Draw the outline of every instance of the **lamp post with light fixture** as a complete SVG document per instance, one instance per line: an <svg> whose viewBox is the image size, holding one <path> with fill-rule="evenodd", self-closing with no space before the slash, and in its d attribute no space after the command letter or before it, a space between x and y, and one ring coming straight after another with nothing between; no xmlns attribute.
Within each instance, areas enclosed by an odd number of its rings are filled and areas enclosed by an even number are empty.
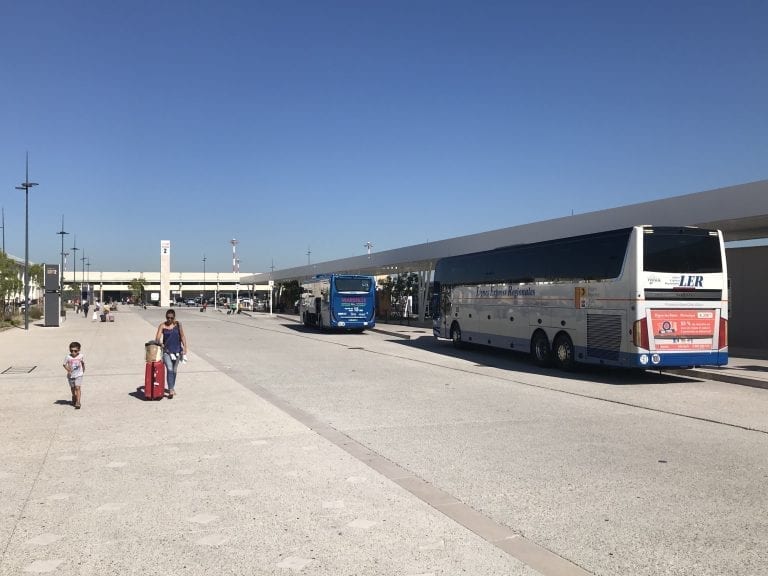
<svg viewBox="0 0 768 576"><path fill-rule="evenodd" d="M64 236L70 234L64 231L64 217L62 214L62 228L57 234L61 236L61 259L60 282L60 310L65 310L63 305L64 301L64 260L65 256L64 245Z"/></svg>
<svg viewBox="0 0 768 576"><path fill-rule="evenodd" d="M28 330L29 318L29 209L28 194L30 188L38 185L38 183L30 182L28 174L28 151L26 157L26 162L25 181L14 188L25 191L25 253L24 276L24 314L25 330Z"/></svg>
<svg viewBox="0 0 768 576"><path fill-rule="evenodd" d="M81 296L82 290L77 288L76 268L77 260L77 251L82 250L76 246L76 235L74 235L74 239L73 246L71 250L73 253L73 286L80 294L76 296L75 303ZM77 304L76 306L76 312L77 310ZM82 306L82 301L80 303Z"/></svg>

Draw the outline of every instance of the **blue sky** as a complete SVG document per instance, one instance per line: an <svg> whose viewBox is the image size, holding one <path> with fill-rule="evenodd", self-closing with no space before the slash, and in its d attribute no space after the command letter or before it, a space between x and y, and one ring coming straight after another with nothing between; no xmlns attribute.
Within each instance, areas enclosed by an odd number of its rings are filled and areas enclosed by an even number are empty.
<svg viewBox="0 0 768 576"><path fill-rule="evenodd" d="M231 271L231 238L237 238L241 272L258 272L306 264L309 247L312 263L364 254L369 240L377 251L767 178L768 161L768 3L761 1L431 1L134 1L128 2L0 0L0 176L7 252L24 257L24 193L13 189L24 180L25 153L30 154L30 180L40 183L30 194L30 260L59 263L62 214L69 249L75 239L94 270L158 270L161 239L172 242L172 270L199 271L205 254L207 271Z"/></svg>

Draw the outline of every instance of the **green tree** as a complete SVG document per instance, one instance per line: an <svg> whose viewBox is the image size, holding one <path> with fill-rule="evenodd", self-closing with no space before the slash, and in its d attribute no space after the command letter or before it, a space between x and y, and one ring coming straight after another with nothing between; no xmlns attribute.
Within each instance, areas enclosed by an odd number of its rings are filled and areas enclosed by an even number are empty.
<svg viewBox="0 0 768 576"><path fill-rule="evenodd" d="M404 275L398 275L391 288L391 293L393 301L399 302L404 297L417 294L418 290L418 285L419 279L416 273L411 272Z"/></svg>
<svg viewBox="0 0 768 576"><path fill-rule="evenodd" d="M405 298L410 295L416 295L418 291L418 285L419 279L417 274L413 272L399 275L394 278L388 277L379 281L380 289L378 309L381 316L387 316L391 310L398 313L403 313L405 304Z"/></svg>
<svg viewBox="0 0 768 576"><path fill-rule="evenodd" d="M294 303L300 298L301 290L300 283L296 280L290 280L279 285L279 298L278 302L284 311L293 312L294 308Z"/></svg>
<svg viewBox="0 0 768 576"><path fill-rule="evenodd" d="M146 280L143 278L134 278L128 283L131 288L133 298L136 303L141 303L145 302L145 290Z"/></svg>
<svg viewBox="0 0 768 576"><path fill-rule="evenodd" d="M377 303L376 305L377 315L382 318L389 319L390 312L392 307L392 291L394 283L391 277L388 276L378 281L379 288L377 291Z"/></svg>
<svg viewBox="0 0 768 576"><path fill-rule="evenodd" d="M32 283L36 284L39 288L44 289L44 266L41 264L33 264L29 266L30 286Z"/></svg>
<svg viewBox="0 0 768 576"><path fill-rule="evenodd" d="M23 282L20 278L18 265L9 257L4 252L0 252L0 298L2 298L3 307L9 303L13 295L20 293L23 289Z"/></svg>
<svg viewBox="0 0 768 576"><path fill-rule="evenodd" d="M66 284L64 289L66 294L67 298L73 300L80 297L81 291L81 283L76 282Z"/></svg>

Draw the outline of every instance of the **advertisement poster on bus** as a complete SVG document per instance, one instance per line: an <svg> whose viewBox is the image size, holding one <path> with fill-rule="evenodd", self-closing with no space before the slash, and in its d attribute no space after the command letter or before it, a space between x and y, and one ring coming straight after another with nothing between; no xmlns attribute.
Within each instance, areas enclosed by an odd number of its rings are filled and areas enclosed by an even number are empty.
<svg viewBox="0 0 768 576"><path fill-rule="evenodd" d="M654 349L671 351L678 350L707 350L712 349L714 340L716 315L715 310L654 309L650 311L652 338L655 344Z"/></svg>
<svg viewBox="0 0 768 576"><path fill-rule="evenodd" d="M365 317L365 306L368 299L366 296L347 296L345 295L340 297L340 305L339 316L342 317L358 317L356 316Z"/></svg>

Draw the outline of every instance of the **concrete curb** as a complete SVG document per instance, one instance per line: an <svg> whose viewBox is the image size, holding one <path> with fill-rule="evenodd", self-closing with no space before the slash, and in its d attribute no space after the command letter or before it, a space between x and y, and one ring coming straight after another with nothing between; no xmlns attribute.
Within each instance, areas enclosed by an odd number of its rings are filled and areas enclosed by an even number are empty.
<svg viewBox="0 0 768 576"><path fill-rule="evenodd" d="M668 371L673 374L692 377L700 379L717 381L756 388L768 389L768 382L761 380L737 376L730 374L720 374L716 372L704 369L681 369Z"/></svg>

